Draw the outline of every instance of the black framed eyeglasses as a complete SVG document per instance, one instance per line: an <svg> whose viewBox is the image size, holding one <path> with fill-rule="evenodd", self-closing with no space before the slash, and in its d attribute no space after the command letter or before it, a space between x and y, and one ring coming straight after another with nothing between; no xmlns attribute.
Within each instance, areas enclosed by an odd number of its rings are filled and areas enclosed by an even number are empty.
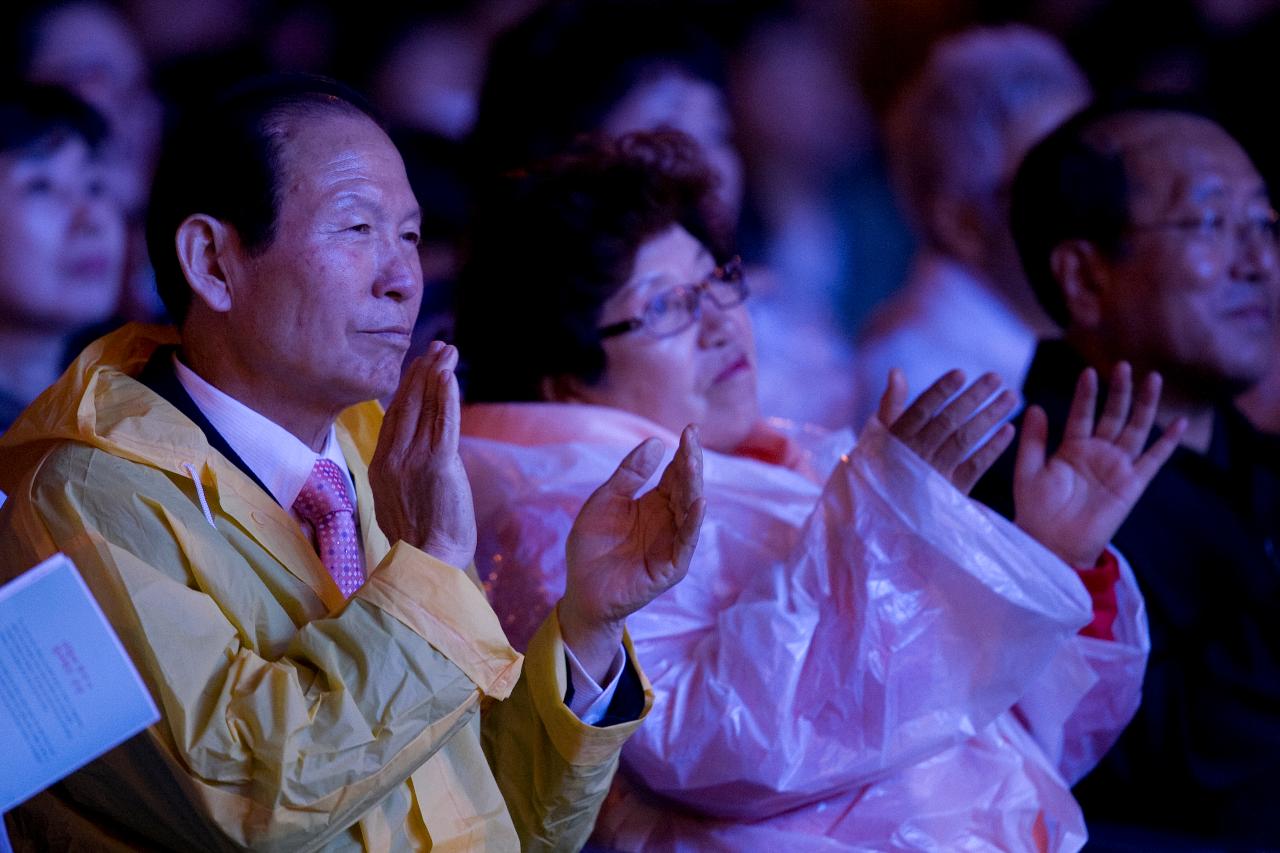
<svg viewBox="0 0 1280 853"><path fill-rule="evenodd" d="M740 258L735 257L722 265L718 266L704 279L697 283L674 286L657 294L646 303L640 316L627 319L597 328L597 334L601 340L643 329L650 337L661 338L678 334L691 326L701 317L701 297L705 296L720 309L727 309L742 304L750 293Z"/></svg>

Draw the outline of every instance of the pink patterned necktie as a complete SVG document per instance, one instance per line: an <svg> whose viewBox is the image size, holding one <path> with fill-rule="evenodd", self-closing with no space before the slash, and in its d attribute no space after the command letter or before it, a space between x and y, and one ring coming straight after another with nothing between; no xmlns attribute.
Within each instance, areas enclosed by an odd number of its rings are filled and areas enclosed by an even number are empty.
<svg viewBox="0 0 1280 853"><path fill-rule="evenodd" d="M340 468L330 460L322 458L316 462L292 509L312 526L316 548L321 560L345 597L350 598L363 584L365 577L351 501L348 496L345 476Z"/></svg>

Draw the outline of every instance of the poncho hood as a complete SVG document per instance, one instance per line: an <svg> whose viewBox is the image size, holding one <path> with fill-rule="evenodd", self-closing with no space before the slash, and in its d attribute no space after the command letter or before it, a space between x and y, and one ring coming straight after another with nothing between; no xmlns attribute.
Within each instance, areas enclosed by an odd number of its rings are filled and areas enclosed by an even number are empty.
<svg viewBox="0 0 1280 853"><path fill-rule="evenodd" d="M38 396L0 439L0 491L14 493L26 473L57 443L67 441L83 443L128 460L179 474L190 464L203 471L216 452L186 416L136 378L159 349L177 346L181 340L177 329L167 326L131 323L89 344L55 383ZM366 462L375 442L382 411L375 401L350 408L339 419Z"/></svg>

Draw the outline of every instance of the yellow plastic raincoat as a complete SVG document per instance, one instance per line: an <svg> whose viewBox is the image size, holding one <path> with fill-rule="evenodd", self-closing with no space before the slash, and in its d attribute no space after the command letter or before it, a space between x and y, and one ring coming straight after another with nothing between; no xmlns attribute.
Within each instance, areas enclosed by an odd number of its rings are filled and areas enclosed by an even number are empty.
<svg viewBox="0 0 1280 853"><path fill-rule="evenodd" d="M370 580L346 602L292 518L245 474L210 447L200 429L133 377L159 346L178 342L174 330L131 326L93 344L55 385L39 398L0 441L0 488L11 496L0 514L0 576L12 576L59 549L73 557L163 712L161 721L9 815L16 846L42 849L467 850L577 849L585 841L615 769L620 748L639 721L599 729L581 723L564 704L564 650L553 614L521 661L471 577L402 542L392 547L376 524L367 468L382 417L376 403L355 406L340 417L337 432L356 486Z"/></svg>

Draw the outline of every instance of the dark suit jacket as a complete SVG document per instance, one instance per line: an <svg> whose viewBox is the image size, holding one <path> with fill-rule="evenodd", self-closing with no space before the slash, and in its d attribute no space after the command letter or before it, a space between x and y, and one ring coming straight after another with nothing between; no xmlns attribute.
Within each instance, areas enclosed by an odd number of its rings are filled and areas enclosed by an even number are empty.
<svg viewBox="0 0 1280 853"><path fill-rule="evenodd" d="M1280 534L1280 441L1255 431L1228 402L1217 410L1211 447L1205 455L1180 447L1149 487L1113 541L1131 564L1146 602L1153 643L1140 710L1115 747L1075 789L1089 822L1200 836L1233 843L1280 848L1280 566L1276 544ZM1040 404L1049 414L1051 447L1058 443L1082 359L1062 341L1039 345L1023 389L1027 402ZM1011 516L1013 453L1008 451L974 491L974 497Z"/></svg>

